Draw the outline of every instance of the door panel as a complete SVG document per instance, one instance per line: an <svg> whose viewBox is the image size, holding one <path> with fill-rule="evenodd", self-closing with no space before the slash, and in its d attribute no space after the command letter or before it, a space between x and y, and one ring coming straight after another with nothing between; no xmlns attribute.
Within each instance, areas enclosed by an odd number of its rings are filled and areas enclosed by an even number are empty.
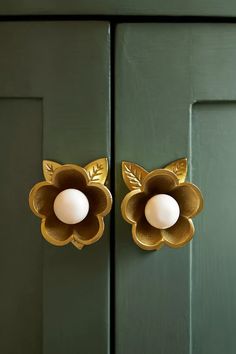
<svg viewBox="0 0 236 354"><path fill-rule="evenodd" d="M235 184L235 167L236 105L235 101L218 101L214 102L203 102L193 105L192 126L192 135L193 179L198 181L202 185L204 194L206 198L205 213L196 225L201 233L198 240L193 243L192 256L192 342L194 354L200 353L204 354L213 353L219 354L224 353L235 353L236 344L235 335L236 309L235 244L236 246L234 224L236 207Z"/></svg>
<svg viewBox="0 0 236 354"><path fill-rule="evenodd" d="M236 15L236 5L234 0L227 0L223 1L219 0L200 0L196 1L192 0L134 0L102 0L98 1L94 0L60 0L56 1L50 0L43 0L39 1L31 0L24 0L23 3L16 0L1 0L0 7L0 15L47 15L60 14L65 15L78 14L82 15L86 14L97 15L159 15L174 15L181 16L185 15L204 16L227 16L231 17Z"/></svg>
<svg viewBox="0 0 236 354"><path fill-rule="evenodd" d="M33 177L36 181L39 176L39 170L41 163L41 150L43 121L42 120L42 99L9 99L0 99L0 115L1 127L0 131L1 151L0 161L1 165L1 194L0 219L1 235L0 262L1 295L0 308L0 328L1 338L0 345L2 353L42 353L42 326L43 318L42 314L43 292L42 280L43 272L42 256L43 248L42 238L37 236L39 225L29 214L27 196Z"/></svg>
<svg viewBox="0 0 236 354"><path fill-rule="evenodd" d="M0 41L1 45L0 64L1 78L0 82L1 158L1 222L1 252L0 271L1 287L0 326L1 332L0 353L42 353L46 354L61 353L108 353L109 337L109 223L106 224L106 233L98 243L79 251L71 245L62 248L53 246L41 238L39 220L33 216L28 207L28 192L34 183L42 180L41 159L50 159L64 163L77 163L83 165L99 157L110 156L110 145L109 60L109 24L104 22L25 22L12 23L0 23Z"/></svg>
<svg viewBox="0 0 236 354"><path fill-rule="evenodd" d="M174 353L178 354L221 353L234 354L236 347L236 340L232 332L235 319L236 306L234 269L236 264L236 259L233 247L234 217L236 194L233 187L235 126L236 38L236 26L227 24L123 24L118 26L116 40L116 161L117 165L116 182L117 197L116 208L116 236L116 344L117 354L140 353ZM173 160L187 156L189 161L189 178L203 190L206 206L204 212L194 220L196 231L192 244L180 249L173 249L165 247L159 251L152 252L142 251L132 241L130 225L121 220L120 203L127 190L124 185L120 171L121 160L137 162L149 170L165 165Z"/></svg>

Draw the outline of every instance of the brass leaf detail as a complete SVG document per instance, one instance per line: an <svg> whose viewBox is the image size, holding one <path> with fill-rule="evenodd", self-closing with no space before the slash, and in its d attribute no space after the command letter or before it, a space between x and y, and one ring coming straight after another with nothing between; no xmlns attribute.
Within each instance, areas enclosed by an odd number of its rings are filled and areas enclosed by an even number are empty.
<svg viewBox="0 0 236 354"><path fill-rule="evenodd" d="M51 182L52 180L52 176L56 168L60 167L61 165L58 163L53 161L47 160L43 160L43 172L45 179L47 182Z"/></svg>
<svg viewBox="0 0 236 354"><path fill-rule="evenodd" d="M184 159L180 159L173 162L164 167L164 169L168 170L175 173L178 178L181 184L182 183L185 181L187 174L187 158L182 158Z"/></svg>
<svg viewBox="0 0 236 354"><path fill-rule="evenodd" d="M144 178L148 173L145 169L138 165L134 163L124 161L123 163L122 161L122 173L124 181L127 187L131 190L138 189L142 187Z"/></svg>
<svg viewBox="0 0 236 354"><path fill-rule="evenodd" d="M107 178L108 172L108 162L107 158L103 158L93 161L84 167L88 174L90 181L104 184Z"/></svg>

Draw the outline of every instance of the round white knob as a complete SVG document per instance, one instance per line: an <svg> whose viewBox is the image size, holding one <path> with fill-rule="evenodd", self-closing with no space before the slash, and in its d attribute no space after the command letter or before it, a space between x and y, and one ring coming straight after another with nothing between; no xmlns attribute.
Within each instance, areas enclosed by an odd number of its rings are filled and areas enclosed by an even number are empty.
<svg viewBox="0 0 236 354"><path fill-rule="evenodd" d="M174 198L166 194L158 194L149 199L145 207L145 216L148 222L154 227L160 229L166 229L174 225L177 221L179 217L180 211L178 204Z"/></svg>
<svg viewBox="0 0 236 354"><path fill-rule="evenodd" d="M75 224L81 222L87 216L89 209L89 203L87 198L84 193L76 189L66 189L58 194L54 202L54 211L58 219L63 222L67 224Z"/></svg>

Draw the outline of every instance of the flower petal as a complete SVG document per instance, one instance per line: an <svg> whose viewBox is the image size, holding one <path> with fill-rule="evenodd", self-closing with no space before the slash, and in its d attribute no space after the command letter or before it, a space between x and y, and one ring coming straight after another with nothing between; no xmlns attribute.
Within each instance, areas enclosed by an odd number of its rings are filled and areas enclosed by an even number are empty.
<svg viewBox="0 0 236 354"><path fill-rule="evenodd" d="M54 186L47 182L42 182L38 183L31 189L29 197L29 203L32 211L38 216L42 218L51 215L53 212L53 204L56 197L59 192L59 190Z"/></svg>
<svg viewBox="0 0 236 354"><path fill-rule="evenodd" d="M178 202L180 209L180 214L190 218L194 216L200 212L202 210L203 206L203 198L201 193L199 189L194 184L185 182L187 183L185 183L181 184L174 189L174 190L170 192L170 195Z"/></svg>
<svg viewBox="0 0 236 354"><path fill-rule="evenodd" d="M104 216L108 214L111 208L112 204L112 197L110 191L103 185L99 183L95 183L89 182L88 186L85 192L86 195L89 201L89 206L90 210L93 214L98 215Z"/></svg>
<svg viewBox="0 0 236 354"><path fill-rule="evenodd" d="M174 248L180 247L184 245L192 239L195 229L194 231L194 226L191 219L189 219L183 216L180 216L176 224L169 228L161 231L166 244Z"/></svg>
<svg viewBox="0 0 236 354"><path fill-rule="evenodd" d="M61 190L69 189L70 188L74 188L79 190L84 191L87 185L88 181L88 177L86 172L82 167L75 165L71 165L67 164L69 165L63 165L55 170L52 177L52 184L59 188Z"/></svg>
<svg viewBox="0 0 236 354"><path fill-rule="evenodd" d="M132 223L137 222L144 213L144 209L148 198L145 193L141 192L140 189L136 189L126 194L125 198L123 200L121 205L121 209L123 217L127 222Z"/></svg>
<svg viewBox="0 0 236 354"><path fill-rule="evenodd" d="M93 243L100 239L102 235L104 230L104 226L103 217L94 215L90 212L86 218L82 221L74 226L73 236L78 242L83 244L84 245L88 245Z"/></svg>
<svg viewBox="0 0 236 354"><path fill-rule="evenodd" d="M53 244L58 246L62 246L70 242L73 231L73 227L60 221L60 220L56 218L55 214L54 214L49 217L42 220L41 226L41 230L44 237L47 241Z"/></svg>
<svg viewBox="0 0 236 354"><path fill-rule="evenodd" d="M132 227L132 233L134 241L140 248L147 250L156 250L160 248L163 244L163 240L162 236L161 231L160 229L155 228L148 223L144 215L142 217L136 225L135 223Z"/></svg>
<svg viewBox="0 0 236 354"><path fill-rule="evenodd" d="M157 194L161 194L163 193L168 194L170 190L171 190L179 184L178 178L177 177L173 172L163 169L156 169L148 174L145 178L143 182L144 186L144 190L150 197Z"/></svg>

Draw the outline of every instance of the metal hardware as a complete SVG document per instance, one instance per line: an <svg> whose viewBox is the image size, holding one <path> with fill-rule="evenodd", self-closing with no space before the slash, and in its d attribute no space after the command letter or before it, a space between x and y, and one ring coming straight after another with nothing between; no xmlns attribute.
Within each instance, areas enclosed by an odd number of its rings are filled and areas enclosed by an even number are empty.
<svg viewBox="0 0 236 354"><path fill-rule="evenodd" d="M128 223L132 224L132 236L135 243L141 248L145 250L155 250L159 249L165 244L171 247L176 248L182 247L191 240L194 234L194 226L191 218L198 214L203 209L203 199L200 190L193 184L185 181L187 174L187 159L185 158L173 162L162 169L156 169L148 173L144 168L134 163L128 162L122 162L122 173L124 181L130 191L125 197L122 202L121 209L123 217ZM158 228L153 226L147 219L147 209L145 209L149 200L154 196L165 195L172 197L178 203L179 209L179 217L173 226ZM153 204L157 209L152 210L150 218L156 217L156 221L160 222L160 218L166 217L168 220L169 214L173 209L176 214L176 206L169 206L159 202L159 204Z"/></svg>
<svg viewBox="0 0 236 354"><path fill-rule="evenodd" d="M76 248L81 249L85 246L90 245L99 240L103 234L104 230L104 216L108 214L112 205L112 197L110 192L104 184L106 180L108 172L108 162L106 158L101 158L90 163L84 167L73 164L68 164L62 165L56 162L47 160L43 160L43 170L45 181L37 183L32 189L29 195L29 204L31 209L37 216L41 218L41 231L44 238L53 245L59 246L63 246L71 242ZM77 208L81 207L83 216L82 221L77 223L71 222L63 222L56 216L55 201L60 193L67 190L72 191L80 191L83 197L79 204L77 203ZM86 212L84 212L84 202L88 204ZM74 212L72 207L70 212ZM66 202L68 202L68 193Z"/></svg>

